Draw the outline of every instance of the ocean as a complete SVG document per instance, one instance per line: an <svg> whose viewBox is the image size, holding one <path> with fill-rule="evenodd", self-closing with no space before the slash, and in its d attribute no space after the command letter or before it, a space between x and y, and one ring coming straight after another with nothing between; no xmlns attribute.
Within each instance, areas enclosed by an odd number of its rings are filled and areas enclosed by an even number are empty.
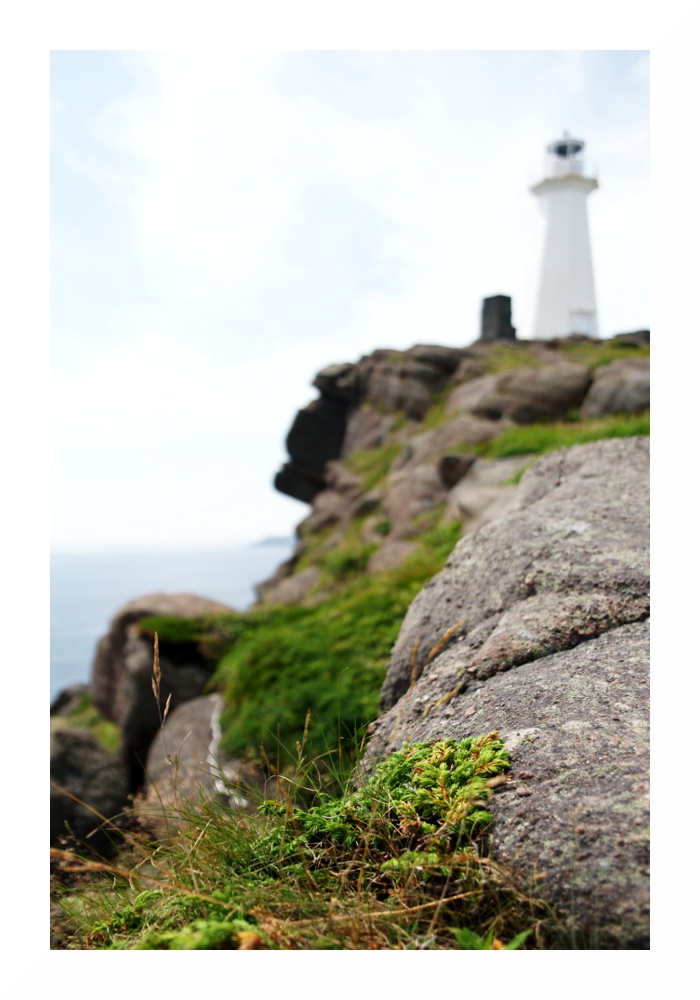
<svg viewBox="0 0 700 1000"><path fill-rule="evenodd" d="M51 701L62 690L72 684L88 682L98 640L108 631L110 621L121 606L132 599L154 592L189 593L223 602L240 611L245 610L255 599L254 585L266 580L292 553L292 539L279 539L228 551L199 552L87 554L51 553L50 623Z"/></svg>

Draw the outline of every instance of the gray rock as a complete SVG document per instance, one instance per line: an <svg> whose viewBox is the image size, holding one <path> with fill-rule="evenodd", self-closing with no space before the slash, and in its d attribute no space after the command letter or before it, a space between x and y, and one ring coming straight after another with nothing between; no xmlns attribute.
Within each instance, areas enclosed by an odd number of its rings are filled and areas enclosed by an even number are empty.
<svg viewBox="0 0 700 1000"><path fill-rule="evenodd" d="M368 407L361 407L350 412L347 419L346 432L341 452L341 459L357 451L381 446L384 442L394 420L391 414L383 413Z"/></svg>
<svg viewBox="0 0 700 1000"><path fill-rule="evenodd" d="M580 409L581 417L592 418L615 413L631 413L642 412L650 407L650 367L648 358L620 359L600 368L596 371L593 384L588 391Z"/></svg>
<svg viewBox="0 0 700 1000"><path fill-rule="evenodd" d="M137 815L151 827L160 830L176 826L182 809L197 808L202 797L212 799L239 811L253 812L264 787L264 775L260 768L234 758L222 751L220 718L224 700L217 694L199 697L181 705L167 716L162 730L155 737L148 753L144 786L134 805Z"/></svg>
<svg viewBox="0 0 700 1000"><path fill-rule="evenodd" d="M116 826L120 825L129 790L126 771L121 761L104 747L89 733L52 722L50 742L50 839L52 847L58 847L66 840L103 855L110 855L121 838L104 820L113 820Z"/></svg>
<svg viewBox="0 0 700 1000"><path fill-rule="evenodd" d="M580 406L591 383L591 375L587 366L567 362L559 362L538 367L526 366L498 377L492 394L481 400L473 411L476 415L491 419L507 418L519 424L524 424L563 417L570 409Z"/></svg>
<svg viewBox="0 0 700 1000"><path fill-rule="evenodd" d="M509 513L461 539L443 571L430 581L411 605L393 651L380 699L385 713L374 725L366 759L389 753L406 741L468 736L498 729L512 750L513 781L493 802L492 851L526 882L533 877L571 933L583 934L595 948L648 948L649 921L647 849L648 631L649 601L648 438L601 441L556 452L539 459L523 476ZM412 678L413 651L417 643L417 670Z"/></svg>
<svg viewBox="0 0 700 1000"><path fill-rule="evenodd" d="M416 345L406 352L407 357L419 362L423 362L433 366L446 375L453 375L464 358L464 349L446 347L438 345Z"/></svg>
<svg viewBox="0 0 700 1000"><path fill-rule="evenodd" d="M533 461L531 457L522 455L499 459L490 459L477 458L465 474L450 490L447 497L443 522L447 523L459 518L463 525L463 533L473 532L487 523L503 516L514 506L517 488L508 481Z"/></svg>
<svg viewBox="0 0 700 1000"><path fill-rule="evenodd" d="M125 604L112 620L108 634L100 639L93 666L90 691L93 702L102 714L119 725L122 739L121 752L129 772L131 791L135 791L141 783L148 748L160 724L158 708L151 686L153 665L153 640L140 634L139 621L151 615L169 615L191 619L234 610L222 603L188 594L151 594ZM162 675L161 686L161 712L169 695L172 709L183 702L199 696L210 678L215 664L207 660L193 643L170 644L160 640L159 656Z"/></svg>
<svg viewBox="0 0 700 1000"><path fill-rule="evenodd" d="M393 650L381 696L381 706L388 709L409 686L413 645L419 639L419 662L449 629L464 619L463 634L492 619L495 626L505 611L522 601L544 593L565 595L605 592L613 596L622 592L639 602L642 610L648 600L649 438L631 438L595 442L547 454L526 471L517 489L513 511L460 540L443 570L421 592L410 607Z"/></svg>

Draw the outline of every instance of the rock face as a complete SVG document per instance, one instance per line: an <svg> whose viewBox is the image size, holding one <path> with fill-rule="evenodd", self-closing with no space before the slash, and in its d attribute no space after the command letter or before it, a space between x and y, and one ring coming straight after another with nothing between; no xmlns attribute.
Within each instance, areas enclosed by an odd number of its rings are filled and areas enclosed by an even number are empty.
<svg viewBox="0 0 700 1000"><path fill-rule="evenodd" d="M444 570L421 591L409 610L393 651L380 700L385 713L374 725L367 758L389 753L406 741L468 736L498 729L510 748L513 778L493 800L492 851L526 882L531 879L558 909L561 921L602 948L648 948L648 794L649 442L645 437L594 442L543 456L524 474L509 512L459 541Z"/></svg>
<svg viewBox="0 0 700 1000"><path fill-rule="evenodd" d="M255 805L250 796L250 789L262 791L264 784L262 772L257 768L223 754L219 745L221 731L219 719L223 708L223 699L217 694L196 698L181 705L167 716L162 733L154 739L148 755L144 788L135 802L136 813L152 827L166 829L177 813L183 801L196 805L202 795L217 799L232 808L251 812Z"/></svg>
<svg viewBox="0 0 700 1000"><path fill-rule="evenodd" d="M650 372L649 359L634 359L630 358L613 362L598 369L593 383L581 408L581 416L586 417L597 417L612 413L633 413L648 409L650 405Z"/></svg>
<svg viewBox="0 0 700 1000"><path fill-rule="evenodd" d="M115 837L96 814L111 820L121 814L127 801L128 789L127 774L120 760L104 748L90 733L57 727L52 723L50 747L51 755L50 837L52 846L57 846L68 836L100 854L109 854Z"/></svg>
<svg viewBox="0 0 700 1000"><path fill-rule="evenodd" d="M91 698L103 715L120 726L122 737L121 753L129 774L130 791L135 791L141 784L149 747L160 726L158 709L151 686L153 663L153 642L140 633L139 622L148 616L169 615L190 619L233 610L224 604L187 594L154 594L139 598L124 605L113 618L108 634L100 640L94 662L91 683ZM162 674L161 691L161 712L164 708L167 697L171 695L171 709L200 695L209 679L214 665L205 659L194 644L182 643L171 646L161 641L159 653Z"/></svg>
<svg viewBox="0 0 700 1000"><path fill-rule="evenodd" d="M506 483L528 463L529 456L514 456L510 472L477 456L485 444L516 425L574 418L577 410L582 418L640 412L649 407L648 331L614 337L612 342L593 341L580 335L549 341L483 340L463 349L421 344L403 352L380 349L352 364L348 362L324 368L313 381L322 396L299 413L287 438L291 459L278 474L274 483L279 490L311 504L312 512L297 528L298 542L293 557L257 590L262 604L318 601L324 586L317 559L342 541L362 519L361 543L374 548L366 564L369 574L396 568L415 551L415 540L430 522L444 528L458 518L466 534L506 512L512 490ZM386 468L367 485L363 469L368 451L383 450L388 455ZM610 356L611 342L619 360L600 364Z"/></svg>

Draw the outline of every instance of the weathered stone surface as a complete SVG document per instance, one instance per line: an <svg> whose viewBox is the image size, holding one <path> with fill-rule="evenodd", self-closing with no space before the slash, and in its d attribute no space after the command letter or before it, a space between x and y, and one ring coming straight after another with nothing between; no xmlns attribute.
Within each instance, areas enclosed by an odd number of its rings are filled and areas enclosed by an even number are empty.
<svg viewBox="0 0 700 1000"><path fill-rule="evenodd" d="M592 418L614 413L632 413L644 411L650 407L650 367L648 358L619 359L596 370L593 383L588 391L580 409L581 417Z"/></svg>
<svg viewBox="0 0 700 1000"><path fill-rule="evenodd" d="M392 471L397 471L425 464L437 464L442 456L451 453L454 449L477 444L493 438L499 434L501 429L494 426L492 422L468 416L458 416L437 428L413 435L393 464Z"/></svg>
<svg viewBox="0 0 700 1000"><path fill-rule="evenodd" d="M328 366L317 374L313 381L313 385L320 390L324 397L347 404L353 404L357 402L359 392L355 365L350 363L341 363Z"/></svg>
<svg viewBox="0 0 700 1000"><path fill-rule="evenodd" d="M82 845L100 854L110 854L118 837L106 827L100 817L118 822L127 802L128 790L127 774L121 761L104 747L88 732L65 728L52 720L50 744L50 774L51 778L50 811L50 846L58 846L69 834Z"/></svg>
<svg viewBox="0 0 700 1000"><path fill-rule="evenodd" d="M347 419L346 432L341 452L341 458L345 458L356 451L377 447L383 444L392 424L394 419L391 414L383 413L368 406L364 406L350 412Z"/></svg>
<svg viewBox="0 0 700 1000"><path fill-rule="evenodd" d="M458 518L463 522L464 533L473 531L485 524L502 516L510 510L515 502L516 487L507 483L533 460L527 456L513 456L508 458L491 460L478 458L473 462L467 472L448 493L443 521L447 523Z"/></svg>
<svg viewBox="0 0 700 1000"><path fill-rule="evenodd" d="M406 740L458 739L498 730L511 755L511 780L500 787L488 806L495 819L488 832L492 857L506 864L525 889L546 897L571 935L591 947L620 949L649 948L649 729L649 621L620 626L570 649L546 656L474 684L422 718L424 711L438 701L441 685L429 677L459 655L455 648L437 659L423 682L378 724L375 735L386 754ZM371 743L368 754L378 751Z"/></svg>
<svg viewBox="0 0 700 1000"><path fill-rule="evenodd" d="M446 414L461 413L472 414L478 410L483 411L486 403L494 394L499 376L495 375L477 375L452 390L447 399ZM498 406L493 418L489 415L488 419L499 419L502 414L502 407Z"/></svg>
<svg viewBox="0 0 700 1000"><path fill-rule="evenodd" d="M131 791L135 791L141 783L144 763L151 741L159 726L158 708L152 691L153 641L141 635L138 624L143 618L155 615L170 615L186 618L195 618L234 610L222 603L187 594L151 594L125 604L112 619L109 633L100 640L94 661L91 680L91 696L94 703L105 716L120 726L122 737L121 754L129 772ZM205 660L194 644L170 644L160 641L161 691L161 711L171 695L171 710L183 702L199 696L210 677L215 664Z"/></svg>
<svg viewBox="0 0 700 1000"><path fill-rule="evenodd" d="M601 441L556 452L539 459L523 476L508 514L461 539L443 571L429 582L410 607L393 651L381 697L384 713L374 725L367 759L390 752L406 741L466 736L498 729L511 749L513 780L493 802L492 851L525 880L542 872L534 881L568 922L600 948L648 948L647 794L649 557L648 520L648 438ZM412 653L418 640L418 676L411 687ZM428 662L428 654L443 639L444 643Z"/></svg>
<svg viewBox="0 0 700 1000"><path fill-rule="evenodd" d="M512 511L460 540L443 570L421 592L410 607L392 654L381 698L382 708L388 708L408 687L414 641L420 639L419 663L445 632L463 618L463 635L492 618L494 624L509 607L543 593L576 594L595 592L627 593L642 600L648 599L648 480L649 438L632 438L601 441L554 452L539 459L522 477Z"/></svg>
<svg viewBox="0 0 700 1000"><path fill-rule="evenodd" d="M560 362L539 367L523 367L498 377L492 394L481 400L473 410L476 415L492 419L507 418L519 424L524 424L565 416L569 410L580 405L591 383L591 375L588 366L566 362Z"/></svg>
<svg viewBox="0 0 700 1000"><path fill-rule="evenodd" d="M148 753L144 786L135 803L136 814L153 828L166 830L172 826L176 827L178 814L184 805L196 806L202 796L214 799L238 810L252 812L256 805L255 794L264 788L264 776L260 769L241 761L235 760L220 749L221 732L220 719L224 701L218 693L194 699L181 705L167 716L163 729L154 739Z"/></svg>
<svg viewBox="0 0 700 1000"><path fill-rule="evenodd" d="M417 534L421 529L415 522L416 518L444 502L447 492L441 481L435 463L425 463L417 465L411 464L389 473L386 493L382 502L382 509L390 520L392 538L406 538Z"/></svg>
<svg viewBox="0 0 700 1000"><path fill-rule="evenodd" d="M437 345L417 345L406 351L406 356L418 362L423 362L436 368L445 375L451 375L456 371L464 357L464 349L454 348Z"/></svg>

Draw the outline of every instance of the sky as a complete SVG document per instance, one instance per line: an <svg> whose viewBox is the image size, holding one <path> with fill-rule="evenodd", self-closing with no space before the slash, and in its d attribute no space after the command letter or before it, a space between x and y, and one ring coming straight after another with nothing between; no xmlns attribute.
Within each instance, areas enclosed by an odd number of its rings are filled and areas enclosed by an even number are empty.
<svg viewBox="0 0 700 1000"><path fill-rule="evenodd" d="M309 507L273 491L272 479L286 457L284 441L296 412L318 395L311 385L315 373L332 362L353 361L379 347L405 349L419 342L466 346L479 336L481 302L486 295L509 294L519 338L531 335L538 272L542 217L529 187L542 176L545 145L567 130L586 141L586 163L601 185L587 198L601 336L649 327L649 52L633 50L413 51L198 51L54 51L51 56L51 538L56 551L148 550L234 546L272 535L290 535Z"/></svg>

